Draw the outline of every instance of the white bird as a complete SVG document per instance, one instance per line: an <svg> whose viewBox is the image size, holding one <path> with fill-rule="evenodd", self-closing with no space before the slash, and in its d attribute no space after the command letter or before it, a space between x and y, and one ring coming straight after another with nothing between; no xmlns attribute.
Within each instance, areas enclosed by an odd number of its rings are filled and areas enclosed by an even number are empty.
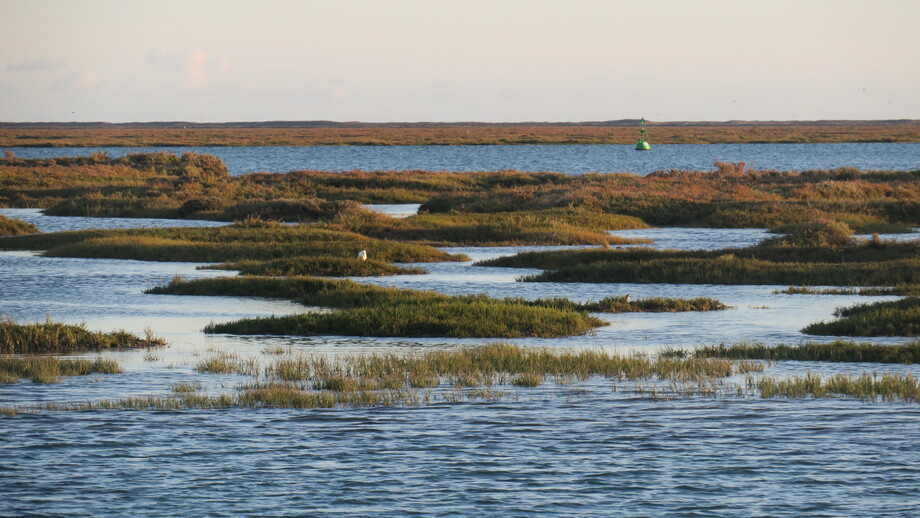
<svg viewBox="0 0 920 518"><path fill-rule="evenodd" d="M629 294L626 294L625 298L625 302L628 303L632 302L631 301L631 298Z"/></svg>
<svg viewBox="0 0 920 518"><path fill-rule="evenodd" d="M358 252L358 256L357 256L360 260L365 261L367 260L367 251L365 250L360 250L362 251Z"/></svg>

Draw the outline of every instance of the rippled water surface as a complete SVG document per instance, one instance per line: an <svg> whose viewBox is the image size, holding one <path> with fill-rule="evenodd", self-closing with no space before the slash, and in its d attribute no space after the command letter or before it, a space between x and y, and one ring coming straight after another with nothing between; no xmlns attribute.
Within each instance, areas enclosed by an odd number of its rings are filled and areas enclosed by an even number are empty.
<svg viewBox="0 0 920 518"><path fill-rule="evenodd" d="M682 169L704 171L713 169L714 161L744 162L758 169L794 170L825 169L847 166L874 170L910 170L920 168L920 143L842 143L838 144L714 144L698 145L684 144L654 145L651 152L636 152L631 145L519 145L497 146L359 146L279 147L117 148L8 148L21 158L45 158L61 156L86 156L97 151L106 151L115 158L129 153L165 151L179 153L191 151L212 154L221 158L233 174L261 171L286 172L293 170L415 170L488 171L506 169L529 171L553 171L575 174L590 172L626 172L644 175L656 170Z"/></svg>
<svg viewBox="0 0 920 518"><path fill-rule="evenodd" d="M738 516L869 515L916 516L920 510L920 407L915 404L872 403L855 400L764 400L752 397L652 399L630 389L631 384L597 378L572 385L545 384L537 389L511 389L503 402L471 402L415 408L346 408L318 410L112 411L25 413L0 419L0 515L97 516L168 516L441 515ZM190 278L227 273L196 269L196 264L42 257L32 252L0 252L0 314L25 322L49 318L102 330L151 328L171 343L167 349L105 353L124 364L125 374L65 378L60 384L0 384L0 407L75 402L139 395L167 395L174 383L200 382L209 395L231 390L249 378L237 375L198 374L193 368L201 358L218 350L264 359L267 346L282 346L294 352L347 353L453 347L487 340L320 337L239 337L201 334L208 322L308 310L290 302L243 298L146 295L143 290L169 281L176 274ZM747 286L520 283L515 278L536 271L478 267L468 263L425 264L431 274L363 279L378 284L461 293L596 300L611 295L694 297L711 295L735 307L728 312L598 315L610 323L591 335L570 338L515 340L522 345L562 348L603 347L628 352L738 340L796 343L806 339L797 331L806 324L831 317L835 307L887 298L773 294L779 286ZM711 249L752 245L767 236L762 229L650 229L615 233L655 239L656 248ZM767 367L767 374L893 372L920 375L920 366L782 362ZM35 211L4 209L1 213L32 220L43 230L173 224L168 221L46 217ZM477 260L544 247L452 248ZM376 209L401 214L415 211L410 207ZM892 337L878 342L899 343L909 339Z"/></svg>

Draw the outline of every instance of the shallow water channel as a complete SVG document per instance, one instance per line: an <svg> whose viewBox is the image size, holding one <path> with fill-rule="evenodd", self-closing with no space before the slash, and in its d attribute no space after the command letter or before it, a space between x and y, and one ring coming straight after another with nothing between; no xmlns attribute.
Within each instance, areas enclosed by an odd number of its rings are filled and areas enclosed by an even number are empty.
<svg viewBox="0 0 920 518"><path fill-rule="evenodd" d="M499 402L442 403L418 408L340 408L328 410L95 411L79 412L45 411L0 418L0 515L202 516L343 514L520 515L539 513L558 515L912 515L920 511L920 405L843 399L803 400L688 396L662 400L628 389L632 384L597 378L565 386L549 381L536 389L508 389L511 396ZM50 319L106 331L123 328L141 334L148 326L171 343L165 349L105 353L124 364L124 374L67 378L58 384L0 384L0 407L90 401L136 395L168 395L172 384L198 381L209 395L231 390L248 378L238 375L199 374L193 369L200 359L220 350L265 359L265 348L280 345L294 352L332 354L462 346L490 340L323 337L238 337L200 333L208 322L306 310L290 302L247 298L144 295L143 290L169 281L176 274L189 278L228 274L196 269L197 264L43 257L31 252L1 252L0 257L0 314L21 322ZM743 341L798 343L807 339L798 329L809 323L831 317L835 307L887 299L878 297L773 294L785 286L749 286L523 283L515 279L534 270L475 267L470 263L423 264L430 274L362 279L377 284L460 293L594 300L613 295L688 297L709 296L734 306L723 312L662 314L597 314L610 324L579 338L512 340L523 345L562 348L601 347L627 352ZM651 237L662 248L713 248L748 246L766 237L761 229L655 229L617 232L630 237ZM0 209L0 214L31 220L44 231L206 223L123 219L53 218L25 209ZM769 375L893 372L920 374L919 366L782 362L766 367ZM452 248L477 260L541 247ZM872 341L899 344L905 337ZM412 213L410 206L390 212Z"/></svg>

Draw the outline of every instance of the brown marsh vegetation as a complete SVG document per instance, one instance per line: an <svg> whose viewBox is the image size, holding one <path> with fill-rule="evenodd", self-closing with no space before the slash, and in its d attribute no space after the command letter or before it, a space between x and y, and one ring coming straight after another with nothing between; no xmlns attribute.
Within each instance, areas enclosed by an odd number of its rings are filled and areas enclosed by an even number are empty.
<svg viewBox="0 0 920 518"><path fill-rule="evenodd" d="M898 230L893 225L920 226L920 171L866 172L851 168L800 172L750 171L744 163L718 163L715 172L667 171L649 175L532 173L513 171L461 173L419 171L258 173L229 177L219 160L192 154L178 156L161 153L113 159L103 156L41 160L0 159L0 206L45 208L57 215L196 218L230 221L253 217L291 221L323 221L375 231L390 231L429 241L433 232L455 232L436 241L462 242L470 225L479 228L494 226L486 214L501 213L507 221L511 212L542 224L544 241L552 243L553 225L570 225L586 232L624 228L642 228L648 224L734 228L771 227L822 219L841 221L860 232ZM374 218L356 203L422 203L422 211L430 215L396 223ZM612 224L601 219L618 217Z"/></svg>
<svg viewBox="0 0 920 518"><path fill-rule="evenodd" d="M200 124L186 123L133 125L129 124L84 125L50 124L46 125L10 124L0 125L0 147L53 147L76 146L99 147L131 146L138 147L165 146L255 146L364 145L496 145L519 144L634 144L638 120L585 123L391 123L387 124L318 122ZM669 144L748 143L896 142L920 142L920 121L902 121L747 122L730 123L647 122L656 143Z"/></svg>

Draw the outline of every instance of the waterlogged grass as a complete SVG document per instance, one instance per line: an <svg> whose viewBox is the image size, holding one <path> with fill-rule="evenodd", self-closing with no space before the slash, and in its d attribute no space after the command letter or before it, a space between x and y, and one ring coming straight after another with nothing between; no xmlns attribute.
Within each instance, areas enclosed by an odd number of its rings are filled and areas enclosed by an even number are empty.
<svg viewBox="0 0 920 518"><path fill-rule="evenodd" d="M920 286L915 285L911 286L887 287L837 288L814 288L806 286L791 286L781 290L775 290L773 294L799 294L822 295L846 295L871 296L920 295Z"/></svg>
<svg viewBox="0 0 920 518"><path fill-rule="evenodd" d="M113 360L98 358L92 360L80 359L64 359L48 356L37 356L33 357L8 357L0 358L0 383L14 383L27 378L33 383L54 383L59 382L61 377L68 376L79 376L97 373L102 374L115 374L123 372L119 364Z"/></svg>
<svg viewBox="0 0 920 518"><path fill-rule="evenodd" d="M676 312L699 311L714 311L730 309L731 307L717 300L706 297L698 297L690 299L668 298L657 297L633 300L627 300L628 296L606 297L596 302L576 303L566 299L541 299L531 302L532 304L592 312L614 313L635 312Z"/></svg>
<svg viewBox="0 0 920 518"><path fill-rule="evenodd" d="M677 351L682 355L690 354L699 358L752 359L775 361L867 362L878 363L913 364L920 363L920 342L898 345L884 345L852 342L852 341L837 340L829 343L810 342L799 345L788 345L782 344L774 346L756 343L743 343L727 346L723 344L700 347L689 353L685 351Z"/></svg>
<svg viewBox="0 0 920 518"><path fill-rule="evenodd" d="M377 353L333 357L324 355L300 355L274 358L265 366L254 371L249 359L231 358L229 372L259 376L270 380L317 383L314 388L325 387L330 390L363 390L372 385L387 388L432 387L444 380L479 380L472 383L461 383L465 386L510 382L512 376L534 374L544 377L584 379L597 375L620 380L656 379L665 380L688 380L717 377L762 370L764 365L706 358L657 358L639 354L627 355L613 354L599 349L559 350L544 348L528 348L506 343L493 344L449 350L435 350L411 354Z"/></svg>
<svg viewBox="0 0 920 518"><path fill-rule="evenodd" d="M0 237L5 236L11 236L38 233L39 229L32 224L21 220L0 215Z"/></svg>
<svg viewBox="0 0 920 518"><path fill-rule="evenodd" d="M770 377L748 378L748 385L757 389L763 398L819 398L854 397L869 401L908 402L920 402L920 380L909 374L905 375L888 373L878 374L864 374L857 376L839 374L827 377L812 373L802 376L798 375L785 379L778 379Z"/></svg>
<svg viewBox="0 0 920 518"><path fill-rule="evenodd" d="M116 349L146 348L164 345L165 341L154 336L150 332L143 338L124 331L116 331L109 333L88 331L83 325L72 325L50 322L27 324L18 324L10 320L0 320L0 354L58 354L85 351Z"/></svg>
<svg viewBox="0 0 920 518"><path fill-rule="evenodd" d="M637 354L625 355L596 349L562 350L523 347L505 343L448 350L432 350L407 353L376 353L338 356L318 354L274 357L264 364L259 360L219 353L214 356L227 363L218 372L244 374L257 379L238 386L234 393L215 395L200 394L201 385L197 383L175 384L169 397L146 396L86 403L43 405L34 409L5 409L4 413L11 416L21 411L54 410L158 410L232 408L315 408L449 404L473 400L496 401L520 395L500 388L534 389L550 382L567 386L598 376L614 381L614 390L624 390L658 399L701 396L707 397L821 398L854 397L869 401L916 402L920 393L920 383L911 375L883 374L844 375L825 377L813 374L780 379L762 375L767 363L714 357L682 357ZM725 377L747 375L743 386L724 383ZM737 349L737 357L750 356ZM632 389L622 383L637 383Z"/></svg>
<svg viewBox="0 0 920 518"><path fill-rule="evenodd" d="M909 297L895 301L880 302L869 304L860 304L846 308L837 309L834 315L840 318L834 321L811 324L803 329L803 333L815 335L850 336L920 336L920 297Z"/></svg>
<svg viewBox="0 0 920 518"><path fill-rule="evenodd" d="M481 262L477 265L545 269L543 273L525 277L521 280L541 282L649 283L694 284L788 284L804 285L889 286L914 285L920 282L920 243L885 243L880 245L872 242L846 247L814 246L809 247L787 246L767 246L709 251L675 251L644 249L622 250L593 249L544 252L530 252Z"/></svg>
<svg viewBox="0 0 920 518"><path fill-rule="evenodd" d="M298 257L288 257L265 261L258 261L250 260L219 264L200 267L200 269L218 269L239 271L241 275L270 276L314 276L337 277L358 277L421 274L429 273L424 269L416 267L402 267L393 265L377 260L370 259L363 261L357 258L328 256L302 256Z"/></svg>

